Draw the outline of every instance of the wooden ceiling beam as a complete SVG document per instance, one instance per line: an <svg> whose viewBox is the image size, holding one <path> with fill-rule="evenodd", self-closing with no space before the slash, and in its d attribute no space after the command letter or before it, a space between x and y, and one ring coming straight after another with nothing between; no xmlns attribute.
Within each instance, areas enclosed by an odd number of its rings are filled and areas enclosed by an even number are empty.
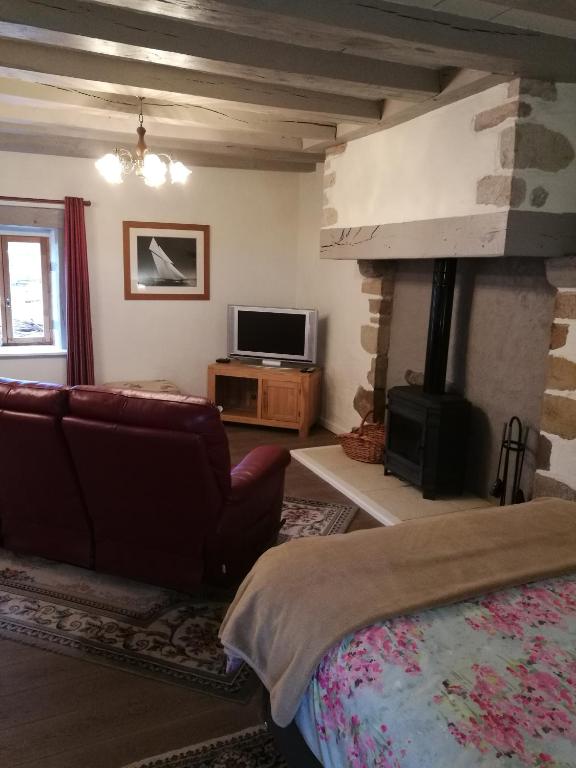
<svg viewBox="0 0 576 768"><path fill-rule="evenodd" d="M324 157L317 154L310 157L306 154L254 148L231 147L226 145L212 145L208 146L198 143L179 149L174 147L172 142L168 143L164 142L153 145L153 151L168 153L192 168L196 165L233 168L243 168L305 172L315 170L318 157ZM16 125L0 121L0 151L5 151L78 157L95 159L115 149L118 145L113 136L102 132L95 132L89 136L78 134L64 125L61 133L46 132L39 126ZM125 135L118 138L124 143Z"/></svg>
<svg viewBox="0 0 576 768"><path fill-rule="evenodd" d="M255 112L235 110L220 111L195 104L175 103L155 99L144 104L146 118L153 118L156 122L188 126L200 130L212 130L227 136L231 133L242 132L262 136L264 144L269 136L274 139L324 140L329 141L336 139L336 124L274 119L267 114L259 115ZM0 102L8 104L19 104L45 108L53 107L87 115L136 115L139 107L139 99L131 94L114 94L85 90L81 91L50 85L0 77Z"/></svg>
<svg viewBox="0 0 576 768"><path fill-rule="evenodd" d="M194 96L195 103L212 105L217 102L216 109L237 108L263 110L289 112L293 119L303 118L307 122L328 120L333 121L350 120L354 122L378 122L381 111L381 103L352 97L306 91L291 87L250 81L218 75L210 75L167 66L60 48L52 46L0 38L0 76L13 77L34 82L59 85L79 89L123 93L133 89L133 95L138 95L163 98L167 100Z"/></svg>
<svg viewBox="0 0 576 768"><path fill-rule="evenodd" d="M486 21L508 26L563 37L576 38L576 4L571 0L500 0L392 0L397 4L412 8L416 7L441 12L456 14L461 17Z"/></svg>
<svg viewBox="0 0 576 768"><path fill-rule="evenodd" d="M95 110L70 109L59 105L52 107L31 102L14 101L10 96L6 101L4 94L0 94L0 121L7 123L41 126L43 131L54 134L67 132L66 127L77 135L89 136L102 131L111 132L122 139L122 143L128 147L136 142L137 117L134 113L117 113L104 116L100 113L95 121ZM305 147L304 141L313 142L317 140L282 136L278 134L246 131L221 130L206 126L191 125L175 122L162 122L146 116L144 122L148 144L171 143L172 146L186 148L189 144L201 142L207 146L220 144L232 147L258 148L272 150L287 150L293 152L302 152Z"/></svg>
<svg viewBox="0 0 576 768"><path fill-rule="evenodd" d="M187 69L214 75L223 75L369 99L395 98L416 101L428 98L439 91L439 73L433 69L384 61L369 61L365 57L300 47L284 41L263 40L238 34L228 30L210 29L164 15L153 15L136 11L119 4L113 8L88 0L43 0L42 4L34 0L0 0L0 35L7 37Z"/></svg>
<svg viewBox="0 0 576 768"><path fill-rule="evenodd" d="M161 3L142 0L141 9L157 13L161 4L171 14L193 19L198 24L213 28L235 24L238 33L276 40L282 39L296 45L342 52L351 55L431 67L454 67L572 82L576 82L576 46L572 40L554 35L475 19L469 20L457 15L431 10L380 0L332 0L328 13L325 0L241 0L165 0ZM120 0L98 0L100 5L115 6L120 4Z"/></svg>

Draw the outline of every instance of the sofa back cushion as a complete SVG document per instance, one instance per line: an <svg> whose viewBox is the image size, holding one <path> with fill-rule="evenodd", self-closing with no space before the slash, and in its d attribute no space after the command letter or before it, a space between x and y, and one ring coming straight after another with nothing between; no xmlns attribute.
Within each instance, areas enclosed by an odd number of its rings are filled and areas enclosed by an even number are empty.
<svg viewBox="0 0 576 768"><path fill-rule="evenodd" d="M91 532L80 489L61 428L61 418L67 411L68 389L55 385L0 379L0 529L3 545L12 551L36 555L84 566L91 565Z"/></svg>
<svg viewBox="0 0 576 768"><path fill-rule="evenodd" d="M228 444L217 409L205 400L182 396L125 391L115 392L89 387L77 387L70 391L70 413L62 421L94 529L96 569L181 589L192 589L202 580L205 540L217 528L230 484Z"/></svg>

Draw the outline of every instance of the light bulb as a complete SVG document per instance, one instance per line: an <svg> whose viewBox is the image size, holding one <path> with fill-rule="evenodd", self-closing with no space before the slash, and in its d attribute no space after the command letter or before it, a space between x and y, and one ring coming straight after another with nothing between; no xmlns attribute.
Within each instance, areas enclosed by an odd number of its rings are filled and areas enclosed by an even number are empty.
<svg viewBox="0 0 576 768"><path fill-rule="evenodd" d="M142 173L146 185L153 187L158 187L163 185L166 181L167 165L155 154L147 152L144 156L142 167Z"/></svg>
<svg viewBox="0 0 576 768"><path fill-rule="evenodd" d="M175 162L171 161L169 167L171 182L174 183L184 184L191 172L182 162L178 161Z"/></svg>
<svg viewBox="0 0 576 768"><path fill-rule="evenodd" d="M94 163L97 169L107 182L114 184L120 184L123 180L123 167L120 159L117 153L108 153Z"/></svg>

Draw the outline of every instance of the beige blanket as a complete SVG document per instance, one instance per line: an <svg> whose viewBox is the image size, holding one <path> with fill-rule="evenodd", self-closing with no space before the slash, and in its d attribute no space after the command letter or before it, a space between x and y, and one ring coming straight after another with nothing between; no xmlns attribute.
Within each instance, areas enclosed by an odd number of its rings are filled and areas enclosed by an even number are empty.
<svg viewBox="0 0 576 768"><path fill-rule="evenodd" d="M347 634L382 619L464 599L492 590L576 570L576 503L548 498L515 506L448 514L389 527L327 537L299 539L270 550L262 556L241 585L220 629L220 638L228 653L243 659L255 670L270 693L273 720L284 727L293 719L312 674L325 652Z"/></svg>

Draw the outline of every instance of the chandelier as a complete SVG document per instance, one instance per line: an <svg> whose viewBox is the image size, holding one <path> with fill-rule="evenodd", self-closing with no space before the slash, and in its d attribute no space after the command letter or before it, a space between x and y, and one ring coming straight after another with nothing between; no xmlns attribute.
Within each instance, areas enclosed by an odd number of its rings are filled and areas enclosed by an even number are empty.
<svg viewBox="0 0 576 768"><path fill-rule="evenodd" d="M143 179L145 184L151 187L160 187L165 183L168 174L172 183L184 184L191 172L181 161L173 161L171 157L164 153L155 154L148 149L144 138L146 131L143 125L143 97L139 97L140 106L139 115L139 125L136 131L138 135L138 140L135 153L123 148L115 148L113 152L105 155L95 162L95 166L105 180L112 184L119 184L123 182L125 177L132 173Z"/></svg>

